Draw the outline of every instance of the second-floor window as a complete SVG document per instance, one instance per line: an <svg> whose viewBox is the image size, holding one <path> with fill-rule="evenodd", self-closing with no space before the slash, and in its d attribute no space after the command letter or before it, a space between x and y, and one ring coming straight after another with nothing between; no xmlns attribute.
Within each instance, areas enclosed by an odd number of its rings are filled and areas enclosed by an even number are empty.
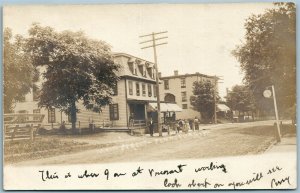
<svg viewBox="0 0 300 193"><path fill-rule="evenodd" d="M148 84L148 96L151 97L152 95L152 88L151 84Z"/></svg>
<svg viewBox="0 0 300 193"><path fill-rule="evenodd" d="M182 109L187 109L188 107L188 105L186 104L182 104Z"/></svg>
<svg viewBox="0 0 300 193"><path fill-rule="evenodd" d="M157 97L157 92L156 87L157 89L156 85L153 85L153 89L154 97Z"/></svg>
<svg viewBox="0 0 300 193"><path fill-rule="evenodd" d="M132 81L128 81L129 89L129 95L133 95L133 82Z"/></svg>
<svg viewBox="0 0 300 193"><path fill-rule="evenodd" d="M181 92L182 102L186 102L187 100L187 93L185 92Z"/></svg>
<svg viewBox="0 0 300 193"><path fill-rule="evenodd" d="M140 87L139 83L136 83L136 95L139 96L140 96Z"/></svg>
<svg viewBox="0 0 300 193"><path fill-rule="evenodd" d="M186 88L186 79L185 78L181 78L181 88Z"/></svg>
<svg viewBox="0 0 300 193"><path fill-rule="evenodd" d="M169 80L164 80L164 89L167 90L169 89Z"/></svg>
<svg viewBox="0 0 300 193"><path fill-rule="evenodd" d="M145 96L146 96L146 85L144 84L142 84L142 95Z"/></svg>

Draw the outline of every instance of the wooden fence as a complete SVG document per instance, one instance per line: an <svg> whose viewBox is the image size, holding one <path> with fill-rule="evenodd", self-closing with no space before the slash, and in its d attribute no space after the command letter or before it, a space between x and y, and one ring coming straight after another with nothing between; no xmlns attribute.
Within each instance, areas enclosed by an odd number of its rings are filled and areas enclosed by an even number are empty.
<svg viewBox="0 0 300 193"><path fill-rule="evenodd" d="M29 139L33 141L37 134L38 129L40 128L45 115L41 114L4 114L4 136L5 140L9 140L9 139L13 141L15 139Z"/></svg>

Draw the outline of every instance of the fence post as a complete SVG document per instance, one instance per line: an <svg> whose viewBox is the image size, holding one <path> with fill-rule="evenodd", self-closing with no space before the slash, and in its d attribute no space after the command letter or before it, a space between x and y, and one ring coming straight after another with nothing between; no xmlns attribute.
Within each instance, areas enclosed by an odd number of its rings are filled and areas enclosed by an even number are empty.
<svg viewBox="0 0 300 193"><path fill-rule="evenodd" d="M33 133L34 129L33 128L33 124L31 124L30 127L30 140L33 141L34 139Z"/></svg>
<svg viewBox="0 0 300 193"><path fill-rule="evenodd" d="M95 125L93 120L92 122L92 130L94 134L95 132Z"/></svg>
<svg viewBox="0 0 300 193"><path fill-rule="evenodd" d="M19 125L16 125L13 130L12 137L11 135L11 140L12 142L17 132Z"/></svg>
<svg viewBox="0 0 300 193"><path fill-rule="evenodd" d="M79 125L79 133L81 136L81 132L80 121L78 121Z"/></svg>

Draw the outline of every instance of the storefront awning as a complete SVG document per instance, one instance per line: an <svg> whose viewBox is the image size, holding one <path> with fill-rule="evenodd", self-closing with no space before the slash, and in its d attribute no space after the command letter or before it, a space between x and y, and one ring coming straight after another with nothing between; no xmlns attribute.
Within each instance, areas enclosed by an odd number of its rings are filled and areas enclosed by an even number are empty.
<svg viewBox="0 0 300 193"><path fill-rule="evenodd" d="M226 111L224 112L230 111L230 108L224 104L217 104L217 109L218 113L220 111Z"/></svg>
<svg viewBox="0 0 300 193"><path fill-rule="evenodd" d="M160 108L161 112L181 112L182 110L177 104L169 103L160 103ZM150 107L149 111L156 111L157 109L157 103L149 103L149 107Z"/></svg>

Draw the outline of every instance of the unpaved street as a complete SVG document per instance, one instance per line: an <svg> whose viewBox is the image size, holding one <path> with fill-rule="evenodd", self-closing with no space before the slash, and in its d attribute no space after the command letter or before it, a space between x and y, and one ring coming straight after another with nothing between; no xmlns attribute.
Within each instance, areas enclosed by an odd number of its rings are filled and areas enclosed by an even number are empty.
<svg viewBox="0 0 300 193"><path fill-rule="evenodd" d="M200 131L190 132L188 134L182 133L175 135L160 137L155 137L145 136L140 139L111 147L94 149L83 151L77 153L61 155L53 157L28 161L18 163L17 165L71 164L96 163L121 162L152 161L161 160L184 159L197 159L211 157L231 156L262 153L275 142L273 122L255 122L257 123L245 124L231 124L223 125L218 125L214 127L204 127L205 129ZM291 131L284 131L283 134L290 134Z"/></svg>

